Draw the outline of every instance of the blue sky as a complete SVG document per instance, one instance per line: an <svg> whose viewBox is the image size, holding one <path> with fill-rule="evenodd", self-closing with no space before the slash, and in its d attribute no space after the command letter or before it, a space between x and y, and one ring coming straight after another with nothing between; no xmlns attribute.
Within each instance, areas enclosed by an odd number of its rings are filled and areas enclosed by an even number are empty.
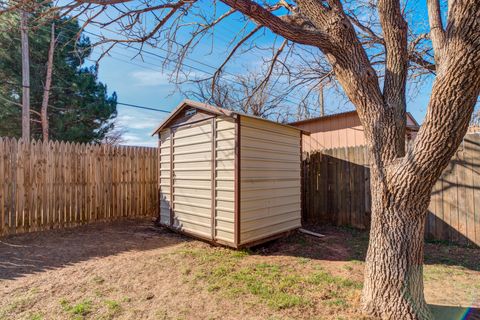
<svg viewBox="0 0 480 320"><path fill-rule="evenodd" d="M134 58L136 51L117 46L112 52L111 57L107 56L101 60L99 70L99 80L107 84L110 93L115 91L120 102L167 110L171 110L184 98L176 89L176 85L170 82L168 70L162 70L162 59L148 54ZM157 140L149 135L153 130L167 115L166 113L144 110L118 105L118 113L117 124L128 131L124 135L126 145L155 146ZM210 73L215 70L205 65L218 66L228 51L227 45L230 32L228 28L238 28L241 24L236 20L232 19L217 29L216 34L214 52L210 52L210 43L207 41L203 44L189 56L190 60L186 60L190 66L197 67ZM423 119L425 114L431 88L432 80L428 79L419 87L410 89L407 94L407 108L420 123ZM246 68L252 68L261 67L263 63L260 52L254 50L248 54L235 59L228 66L228 71L233 74L239 72ZM332 113L351 108L332 94L326 92L325 105L327 113ZM420 21L426 19L426 10L425 5L422 1L411 4L415 7L413 19ZM165 49L147 47L147 51L163 56ZM274 35L268 34L260 40L267 43L274 40ZM91 26L88 31L98 34L100 29ZM100 51L96 48L92 57L94 59L98 57ZM95 36L90 35L93 41Z"/></svg>

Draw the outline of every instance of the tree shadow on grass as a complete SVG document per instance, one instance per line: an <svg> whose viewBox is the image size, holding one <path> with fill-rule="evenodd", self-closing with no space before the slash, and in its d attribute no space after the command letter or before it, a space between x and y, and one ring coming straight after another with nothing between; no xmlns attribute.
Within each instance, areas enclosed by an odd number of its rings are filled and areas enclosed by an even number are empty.
<svg viewBox="0 0 480 320"><path fill-rule="evenodd" d="M429 305L432 312L434 316L434 319L439 320L480 320L480 308L470 308L453 306L437 305Z"/></svg>
<svg viewBox="0 0 480 320"><path fill-rule="evenodd" d="M37 232L0 238L0 280L15 279L26 275L67 266L80 262L103 257L116 255L129 251L146 251L175 245L181 242L190 241L189 239L173 233L164 228L156 228L150 220L129 220L110 223L99 223L68 229Z"/></svg>

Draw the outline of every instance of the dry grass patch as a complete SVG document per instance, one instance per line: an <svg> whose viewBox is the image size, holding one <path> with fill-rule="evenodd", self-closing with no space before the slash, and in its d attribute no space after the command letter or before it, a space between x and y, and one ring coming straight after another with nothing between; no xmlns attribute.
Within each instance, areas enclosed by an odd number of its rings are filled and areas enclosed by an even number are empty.
<svg viewBox="0 0 480 320"><path fill-rule="evenodd" d="M0 244L0 319L44 320L51 319L220 319L224 320L305 319L319 320L362 319L359 309L364 265L363 261L368 240L366 234L351 229L325 228L318 231L327 235L321 239L300 234L247 251L238 251L216 247L159 229L153 228L149 222L129 222L109 225L88 226L68 231L48 232L6 238ZM455 306L480 306L480 251L477 249L426 243L425 290L427 301L437 306L440 314L448 315L446 305L455 312L462 311Z"/></svg>
<svg viewBox="0 0 480 320"><path fill-rule="evenodd" d="M195 266L194 273L190 267L184 274L194 289L203 288L209 293L218 295L225 299L231 300L262 308L267 307L273 312L280 312L285 315L309 314L313 316L321 308L321 314L335 314L340 317L343 313L348 314L357 307L359 294L362 286L361 282L339 276L335 276L308 258L301 258L297 259L285 258L276 263L274 257L262 256L246 251L234 251L222 248L198 248L190 247L174 253L187 260L189 266Z"/></svg>

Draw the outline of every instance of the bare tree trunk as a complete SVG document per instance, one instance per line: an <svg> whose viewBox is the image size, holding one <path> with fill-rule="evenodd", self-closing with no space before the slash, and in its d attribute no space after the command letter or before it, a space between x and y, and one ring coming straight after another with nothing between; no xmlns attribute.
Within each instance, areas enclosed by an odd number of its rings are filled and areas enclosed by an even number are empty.
<svg viewBox="0 0 480 320"><path fill-rule="evenodd" d="M425 301L423 293L423 246L424 228L432 187L458 148L467 130L471 114L480 92L480 6L462 2L462 6L454 6L450 15L457 25L446 30L447 39L454 39L446 42L439 50L443 54L436 59L441 61L433 87L425 120L414 142L413 148L407 151L405 156L392 159L375 157L379 152L382 141L369 145L374 159L371 164L372 217L369 246L366 261L364 290L362 299L365 310L370 314L383 319L399 319L430 320L432 316ZM472 14L465 14L466 10L471 10Z"/></svg>
<svg viewBox="0 0 480 320"><path fill-rule="evenodd" d="M366 312L382 319L397 319L428 320L433 318L424 298L423 274L424 228L429 200L429 194L418 195L414 197L410 197L404 201L393 200L392 192L398 195L409 190L407 180L397 186L388 186L388 182L384 180L378 170L371 170L372 203L372 216L369 245L366 259L365 278L362 300Z"/></svg>
<svg viewBox="0 0 480 320"><path fill-rule="evenodd" d="M45 81L43 97L41 111L41 119L43 140L48 142L49 138L49 129L48 114L47 112L48 108L49 96L51 85L53 65L53 61L55 45L55 23L52 23L51 28L51 37L47 64L46 81Z"/></svg>
<svg viewBox="0 0 480 320"><path fill-rule="evenodd" d="M28 13L22 9L21 14L21 28L22 70L22 133L22 137L25 141L29 141L30 137L30 91L29 58L29 51L28 28Z"/></svg>

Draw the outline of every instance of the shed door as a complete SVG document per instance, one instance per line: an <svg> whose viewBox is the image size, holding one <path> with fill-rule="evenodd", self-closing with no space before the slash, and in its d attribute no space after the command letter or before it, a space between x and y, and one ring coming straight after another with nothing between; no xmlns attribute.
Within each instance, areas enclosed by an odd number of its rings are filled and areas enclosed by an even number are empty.
<svg viewBox="0 0 480 320"><path fill-rule="evenodd" d="M212 136L214 123L214 119L210 119L193 124L180 126L172 129L173 145L173 162L172 171L173 193L173 227L185 232L190 233L209 239L213 239L212 232L212 182L214 179L212 172L212 151L213 143Z"/></svg>

